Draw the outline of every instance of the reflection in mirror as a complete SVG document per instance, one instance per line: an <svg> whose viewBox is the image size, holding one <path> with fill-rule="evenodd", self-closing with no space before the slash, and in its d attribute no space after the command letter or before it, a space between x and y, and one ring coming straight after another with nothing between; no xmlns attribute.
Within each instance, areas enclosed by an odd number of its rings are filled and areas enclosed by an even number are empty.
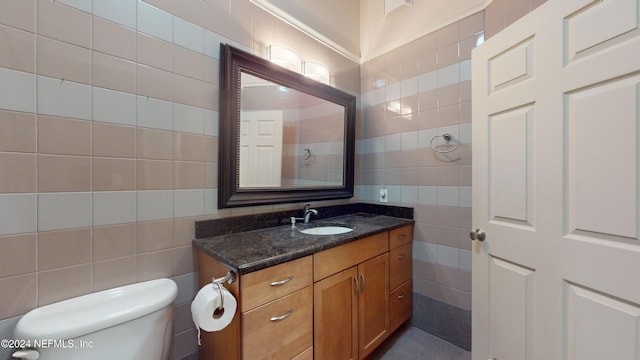
<svg viewBox="0 0 640 360"><path fill-rule="evenodd" d="M219 165L218 178L218 208L349 198L354 196L355 120L356 101L354 96L276 65L264 59L222 43L221 48Z"/></svg>
<svg viewBox="0 0 640 360"><path fill-rule="evenodd" d="M239 148L239 188L318 186L339 186L343 184L345 110L344 106L283 86L241 71L240 143Z"/></svg>

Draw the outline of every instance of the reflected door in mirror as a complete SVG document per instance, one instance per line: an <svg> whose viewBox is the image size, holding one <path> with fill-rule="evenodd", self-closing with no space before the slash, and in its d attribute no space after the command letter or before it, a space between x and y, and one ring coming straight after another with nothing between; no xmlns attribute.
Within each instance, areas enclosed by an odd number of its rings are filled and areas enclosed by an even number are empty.
<svg viewBox="0 0 640 360"><path fill-rule="evenodd" d="M240 129L240 171L239 175L240 187L276 187L281 186L283 134L283 111L243 111L241 116Z"/></svg>
<svg viewBox="0 0 640 360"><path fill-rule="evenodd" d="M345 106L286 87L241 71L241 107L240 120L241 126L239 170L240 188L278 187L305 187L342 186L344 179L345 117ZM278 138L280 134L280 144Z"/></svg>

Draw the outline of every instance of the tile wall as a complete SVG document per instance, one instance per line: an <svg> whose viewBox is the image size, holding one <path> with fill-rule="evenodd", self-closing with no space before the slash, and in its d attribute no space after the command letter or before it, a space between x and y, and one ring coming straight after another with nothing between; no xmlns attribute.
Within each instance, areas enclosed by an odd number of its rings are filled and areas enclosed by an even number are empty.
<svg viewBox="0 0 640 360"><path fill-rule="evenodd" d="M362 65L362 94L363 132L362 136L360 178L362 197L367 200L376 201L380 187L388 188L390 202L415 207L416 229L414 235L414 292L468 310L471 305L471 244L467 236L471 221L471 50L483 38L484 18L480 12L423 37ZM453 137L451 144L458 148L445 155L431 150L431 143L440 150L449 149L440 135L450 133Z"/></svg>
<svg viewBox="0 0 640 360"><path fill-rule="evenodd" d="M357 174L361 200L377 201L380 187L388 188L390 202L415 208L416 227L414 241L414 307L413 324L466 349L471 347L471 242L468 234L471 227L471 50L544 2L546 0L494 0L485 10L442 28L361 65L361 97L362 127L359 168ZM458 148L447 154L436 153L431 147L445 144L439 135L450 133L453 137L451 144ZM445 145L437 149L448 150Z"/></svg>
<svg viewBox="0 0 640 360"><path fill-rule="evenodd" d="M274 207L245 208L232 211L217 209L218 79L219 42L228 42L264 57L268 44L287 44L297 49L303 58L326 63L332 71L332 85L355 94L359 93L359 65L334 53L244 0L116 0L0 0L0 338L11 338L13 327L21 315L37 306L112 287L163 277L173 278L180 286L175 311L173 359L183 359L198 350L190 313L190 302L197 290L197 269L191 244L194 234L194 220L267 211ZM7 358L10 350L0 348L0 358Z"/></svg>
<svg viewBox="0 0 640 360"><path fill-rule="evenodd" d="M487 39L494 35L539 6L547 0L493 0L487 7L485 10L485 36Z"/></svg>

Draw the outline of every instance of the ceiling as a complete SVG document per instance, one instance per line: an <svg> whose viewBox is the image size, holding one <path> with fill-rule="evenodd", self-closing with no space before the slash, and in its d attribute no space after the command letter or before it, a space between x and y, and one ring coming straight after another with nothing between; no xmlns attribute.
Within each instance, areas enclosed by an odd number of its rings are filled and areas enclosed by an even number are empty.
<svg viewBox="0 0 640 360"><path fill-rule="evenodd" d="M413 0L411 6L404 6L384 16L385 0L250 0L250 1L317 39L337 51L357 62L364 62L483 9L491 0Z"/></svg>

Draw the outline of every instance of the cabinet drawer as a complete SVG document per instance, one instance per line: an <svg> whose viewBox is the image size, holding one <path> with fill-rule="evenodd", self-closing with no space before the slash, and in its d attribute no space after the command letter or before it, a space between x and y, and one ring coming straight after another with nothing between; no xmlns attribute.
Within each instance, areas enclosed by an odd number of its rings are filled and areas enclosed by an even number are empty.
<svg viewBox="0 0 640 360"><path fill-rule="evenodd" d="M412 280L408 281L390 294L390 331L393 332L405 321L410 318L412 311Z"/></svg>
<svg viewBox="0 0 640 360"><path fill-rule="evenodd" d="M240 279L242 299L241 311L245 312L252 309L283 296L294 292L312 284L313 279L312 256L302 258L244 275Z"/></svg>
<svg viewBox="0 0 640 360"><path fill-rule="evenodd" d="M300 354L312 346L313 338L313 287L310 286L301 290L242 314L243 334L243 342L242 346L244 359L291 359Z"/></svg>
<svg viewBox="0 0 640 360"><path fill-rule="evenodd" d="M291 360L313 360L313 347L310 347L302 353L297 356Z"/></svg>
<svg viewBox="0 0 640 360"><path fill-rule="evenodd" d="M411 279L412 275L412 244L410 243L394 249L390 251L390 289L394 290L403 283Z"/></svg>
<svg viewBox="0 0 640 360"><path fill-rule="evenodd" d="M388 251L388 232L384 232L339 246L314 254L314 272L313 277L314 281L318 281L326 277L363 262Z"/></svg>
<svg viewBox="0 0 640 360"><path fill-rule="evenodd" d="M413 225L409 225L396 229L389 231L389 248L392 249L410 243L413 239Z"/></svg>

